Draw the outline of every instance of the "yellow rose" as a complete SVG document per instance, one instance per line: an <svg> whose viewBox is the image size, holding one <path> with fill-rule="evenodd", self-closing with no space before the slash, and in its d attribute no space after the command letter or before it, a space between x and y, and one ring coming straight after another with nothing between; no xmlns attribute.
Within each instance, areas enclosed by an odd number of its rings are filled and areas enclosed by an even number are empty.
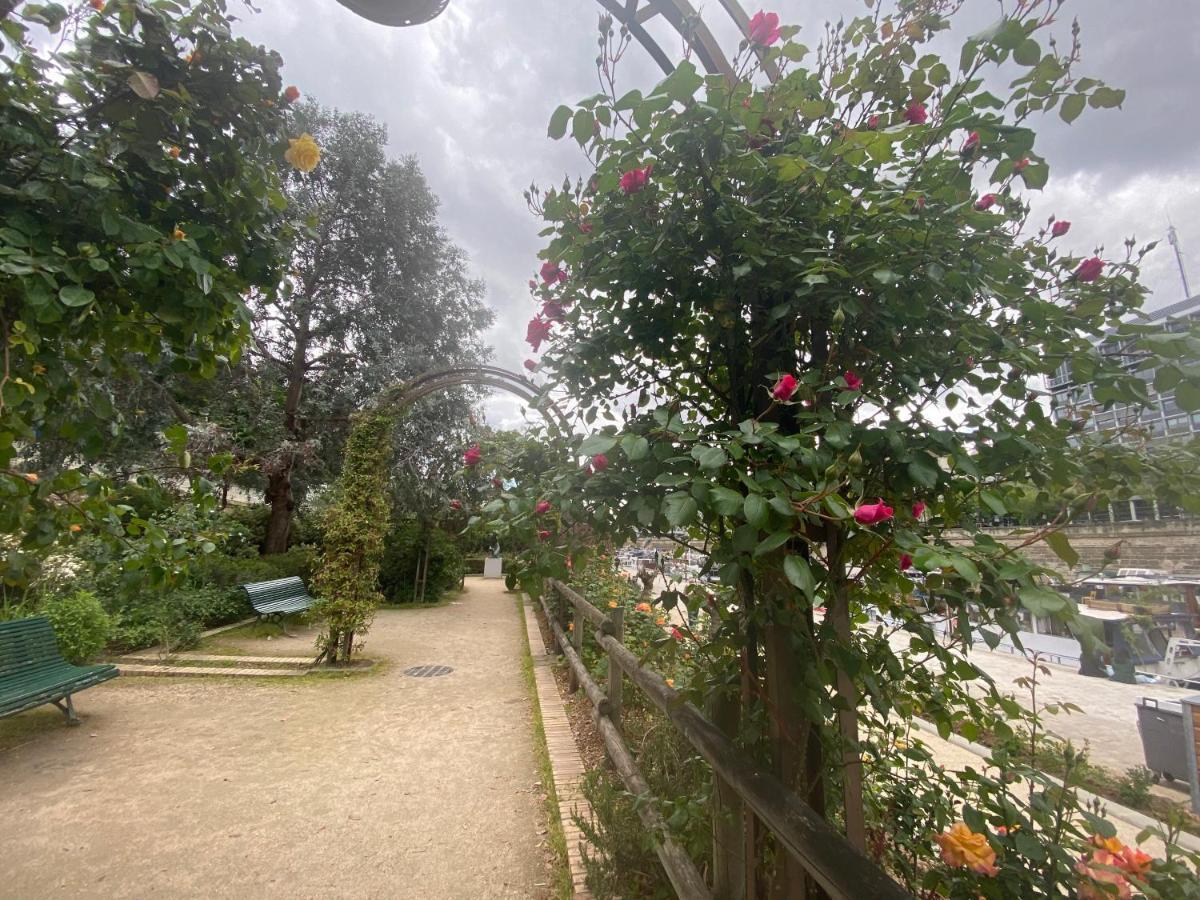
<svg viewBox="0 0 1200 900"><path fill-rule="evenodd" d="M980 874L993 876L999 873L995 865L996 855L985 835L973 832L964 822L957 822L947 831L933 838L940 845L943 861L948 865L967 868Z"/></svg>
<svg viewBox="0 0 1200 900"><path fill-rule="evenodd" d="M285 160L298 170L304 172L311 172L320 162L321 154L320 149L311 134L305 133L298 138L289 139L289 148L285 153Z"/></svg>
<svg viewBox="0 0 1200 900"><path fill-rule="evenodd" d="M182 240L186 238L186 233L181 229L177 227L174 231L172 236L174 241L178 241Z"/></svg>

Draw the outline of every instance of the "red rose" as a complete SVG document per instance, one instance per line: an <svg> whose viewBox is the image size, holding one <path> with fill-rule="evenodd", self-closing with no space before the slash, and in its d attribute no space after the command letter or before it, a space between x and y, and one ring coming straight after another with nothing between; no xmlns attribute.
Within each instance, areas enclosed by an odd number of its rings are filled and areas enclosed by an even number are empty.
<svg viewBox="0 0 1200 900"><path fill-rule="evenodd" d="M974 208L979 211L985 211L991 208L996 203L997 199L996 195L991 193L981 196L978 201L974 204Z"/></svg>
<svg viewBox="0 0 1200 900"><path fill-rule="evenodd" d="M867 525L877 524L893 517L894 509L884 504L881 499L875 504L861 504L854 510L853 515L858 524Z"/></svg>
<svg viewBox="0 0 1200 900"><path fill-rule="evenodd" d="M777 401L784 402L788 401L796 392L798 385L797 380L790 374L786 374L781 377L772 390L772 395Z"/></svg>
<svg viewBox="0 0 1200 900"><path fill-rule="evenodd" d="M502 480L498 477L494 477L491 481L492 486L496 488L502 488L503 484Z"/></svg>
<svg viewBox="0 0 1200 900"><path fill-rule="evenodd" d="M295 85L290 85L285 89L284 96L287 103L292 103L299 99L301 95L299 90Z"/></svg>
<svg viewBox="0 0 1200 900"><path fill-rule="evenodd" d="M970 132L959 151L961 156L969 156L979 147L980 139L978 132Z"/></svg>
<svg viewBox="0 0 1200 900"><path fill-rule="evenodd" d="M531 290L536 290L538 286L538 282L534 279L529 279L528 285Z"/></svg>
<svg viewBox="0 0 1200 900"><path fill-rule="evenodd" d="M917 519L921 518L927 507L923 501L917 501L912 506L912 515Z"/></svg>
<svg viewBox="0 0 1200 900"><path fill-rule="evenodd" d="M481 451L478 444L474 444L463 454L463 460L466 467L473 467L481 461Z"/></svg>
<svg viewBox="0 0 1200 900"><path fill-rule="evenodd" d="M537 503L535 509L535 513L539 515L547 513L551 510L551 504L547 501L542 500Z"/></svg>
<svg viewBox="0 0 1200 900"><path fill-rule="evenodd" d="M635 168L624 173L620 180L620 187L623 192L628 195L642 190L646 185L651 172L651 165L641 169Z"/></svg>
<svg viewBox="0 0 1200 900"><path fill-rule="evenodd" d="M853 371L847 370L843 375L846 385L848 390L855 391L860 390L863 382Z"/></svg>
<svg viewBox="0 0 1200 900"><path fill-rule="evenodd" d="M526 359L523 364L525 369L531 372L537 371L538 364L534 360L530 359Z"/></svg>
<svg viewBox="0 0 1200 900"><path fill-rule="evenodd" d="M544 541L548 540L551 536L551 532L546 530L542 530L538 532L538 536L539 540Z"/></svg>
<svg viewBox="0 0 1200 900"><path fill-rule="evenodd" d="M1013 174L1019 174L1030 165L1031 160L1027 157L1025 157L1015 163L1013 167Z"/></svg>
<svg viewBox="0 0 1200 900"><path fill-rule="evenodd" d="M542 316L549 321L562 320L564 313L564 309L562 305L555 301L549 301L544 304L541 313Z"/></svg>
<svg viewBox="0 0 1200 900"><path fill-rule="evenodd" d="M585 221L580 221L579 228L581 233L588 234L592 233L593 229L593 225L589 222Z"/></svg>
<svg viewBox="0 0 1200 900"><path fill-rule="evenodd" d="M1051 231L1053 237L1060 237L1067 234L1071 227L1071 222L1064 220L1058 220L1053 225Z"/></svg>
<svg viewBox="0 0 1200 900"><path fill-rule="evenodd" d="M1074 273L1074 277L1081 282L1091 282L1096 280L1100 276L1105 264L1099 257L1092 257L1082 262Z"/></svg>
<svg viewBox="0 0 1200 900"><path fill-rule="evenodd" d="M566 273L555 263L547 261L542 266L540 270L540 276L546 284L552 284L556 282L566 280Z"/></svg>
<svg viewBox="0 0 1200 900"><path fill-rule="evenodd" d="M915 100L908 104L905 110L904 115L905 120L911 124L917 125L926 123L928 116L928 112L925 104Z"/></svg>
<svg viewBox="0 0 1200 900"><path fill-rule="evenodd" d="M593 471L598 472L602 471L608 467L609 462L605 454L596 454L591 459L590 464Z"/></svg>
<svg viewBox="0 0 1200 900"><path fill-rule="evenodd" d="M912 557L906 553L902 553L899 560L899 567L901 571L909 570L912 566Z"/></svg>
<svg viewBox="0 0 1200 900"><path fill-rule="evenodd" d="M685 637L684 633L676 626L672 626L670 630L671 637L678 641L683 641Z"/></svg>
<svg viewBox="0 0 1200 900"><path fill-rule="evenodd" d="M870 130L877 130L880 124L880 115L872 115L868 118L866 127Z"/></svg>
<svg viewBox="0 0 1200 900"><path fill-rule="evenodd" d="M748 36L750 41L761 46L770 46L780 38L779 19L777 13L766 13L761 10L751 18L748 27Z"/></svg>
<svg viewBox="0 0 1200 900"><path fill-rule="evenodd" d="M538 351L541 343L549 337L551 332L552 326L551 322L535 316L528 324L527 329L526 341L530 344L534 352Z"/></svg>
<svg viewBox="0 0 1200 900"><path fill-rule="evenodd" d="M462 508L462 502L456 499L457 500L451 500L449 505L452 509L459 510Z"/></svg>

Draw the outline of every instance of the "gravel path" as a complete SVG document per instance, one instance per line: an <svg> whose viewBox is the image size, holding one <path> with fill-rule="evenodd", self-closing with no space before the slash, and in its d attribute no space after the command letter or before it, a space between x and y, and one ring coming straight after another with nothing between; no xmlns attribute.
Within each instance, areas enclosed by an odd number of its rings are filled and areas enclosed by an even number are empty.
<svg viewBox="0 0 1200 900"><path fill-rule="evenodd" d="M499 582L468 579L468 590L444 608L380 612L366 642L365 655L382 661L383 670L364 675L271 680L120 678L78 695L84 726L68 730L51 707L0 721L0 834L4 863L0 897L415 898L543 898L551 895L544 811L533 751L530 699L520 670L524 637L515 602ZM302 631L289 639L240 643L243 649L282 655L309 654L313 635ZM429 663L453 666L453 674L432 678L405 677L404 668Z"/></svg>

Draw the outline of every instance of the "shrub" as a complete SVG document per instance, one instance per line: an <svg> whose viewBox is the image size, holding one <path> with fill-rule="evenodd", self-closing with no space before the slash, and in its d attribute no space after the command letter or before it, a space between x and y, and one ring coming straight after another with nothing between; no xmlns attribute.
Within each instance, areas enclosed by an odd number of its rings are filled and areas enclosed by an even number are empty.
<svg viewBox="0 0 1200 900"><path fill-rule="evenodd" d="M435 602L445 591L457 588L464 573L464 559L453 536L438 528L424 529L416 522L411 520L399 524L385 539L384 555L380 571L380 589L389 603L408 603L414 600L413 590L419 551L428 539L429 557L425 602Z"/></svg>
<svg viewBox="0 0 1200 900"><path fill-rule="evenodd" d="M1119 800L1124 804L1136 808L1143 807L1149 803L1151 798L1150 786L1154 779L1153 773L1146 767L1141 765L1127 769L1125 774L1119 781L1117 791Z"/></svg>
<svg viewBox="0 0 1200 900"><path fill-rule="evenodd" d="M39 612L48 618L55 632L60 651L65 659L77 666L92 661L106 645L113 625L100 601L93 593L83 590L78 590L71 593L49 598L43 602Z"/></svg>

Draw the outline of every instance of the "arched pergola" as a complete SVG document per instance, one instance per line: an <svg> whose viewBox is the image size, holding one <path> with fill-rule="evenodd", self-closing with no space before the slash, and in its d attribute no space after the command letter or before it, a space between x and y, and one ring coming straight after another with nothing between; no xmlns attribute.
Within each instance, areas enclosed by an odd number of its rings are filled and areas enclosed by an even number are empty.
<svg viewBox="0 0 1200 900"><path fill-rule="evenodd" d="M550 423L565 431L569 429L568 419L553 401L532 381L519 374L500 367L488 365L456 366L431 370L392 387L380 396L377 406L380 410L397 413L425 396L443 390L463 386L489 387L505 391L524 400Z"/></svg>
<svg viewBox="0 0 1200 900"><path fill-rule="evenodd" d="M637 40L665 72L669 73L675 69L674 62L645 27L648 22L660 16L689 43L706 72L733 77L732 65L700 14L688 0L596 0L604 9ZM394 27L412 26L429 22L445 11L451 0L337 0L343 5L359 15L379 24ZM717 0L742 35L748 35L749 17L737 0ZM774 63L764 61L765 72L773 80L779 75Z"/></svg>

